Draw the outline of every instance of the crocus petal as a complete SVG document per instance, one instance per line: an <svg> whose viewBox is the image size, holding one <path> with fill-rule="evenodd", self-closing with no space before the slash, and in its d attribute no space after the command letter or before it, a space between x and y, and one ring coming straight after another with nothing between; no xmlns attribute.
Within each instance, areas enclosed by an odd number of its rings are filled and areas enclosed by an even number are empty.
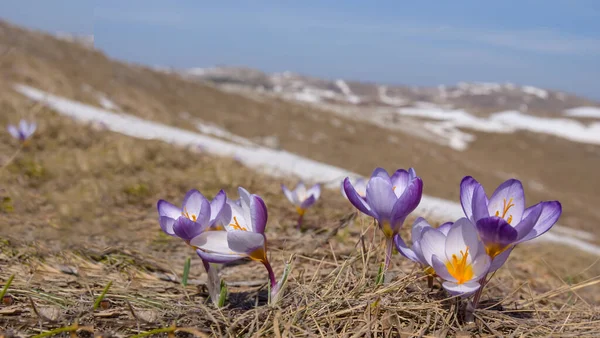
<svg viewBox="0 0 600 338"><path fill-rule="evenodd" d="M239 230L252 230L251 226L245 218L243 207L239 205L233 201L228 200L228 204L231 211L231 215L230 222L223 224L227 231ZM238 228L238 226L242 228L242 229Z"/></svg>
<svg viewBox="0 0 600 338"><path fill-rule="evenodd" d="M316 199L312 194L310 197L305 200L300 204L300 208L305 210L312 206L315 203Z"/></svg>
<svg viewBox="0 0 600 338"><path fill-rule="evenodd" d="M296 203L295 200L293 192L289 190L286 186L282 184L281 186L282 190L284 193L286 197L290 202L294 204Z"/></svg>
<svg viewBox="0 0 600 338"><path fill-rule="evenodd" d="M238 260L246 257L247 256L239 254L237 255L226 255L217 253L205 252L199 249L196 250L196 251L199 257L205 261L207 262L214 263L222 264Z"/></svg>
<svg viewBox="0 0 600 338"><path fill-rule="evenodd" d="M190 215L198 215L200 211L203 206L203 201L206 201L206 199L197 189L193 189L188 191L185 196L182 205L182 210ZM210 204L209 209L210 211Z"/></svg>
<svg viewBox="0 0 600 338"><path fill-rule="evenodd" d="M496 215L508 220L510 216L515 222L520 222L522 218L525 207L525 199L523 187L520 181L515 179L511 179L502 183L494 192L489 200L488 209L490 215ZM513 206L508 208L507 207L509 202L512 202Z"/></svg>
<svg viewBox="0 0 600 338"><path fill-rule="evenodd" d="M215 196L213 200L211 202L210 200L211 219L214 219L218 217L226 203L227 199L226 193L222 190L220 190Z"/></svg>
<svg viewBox="0 0 600 338"><path fill-rule="evenodd" d="M408 247L401 237L399 233L394 236L394 243L398 251L399 252L407 258L415 262L419 263L423 263L413 250L409 248Z"/></svg>
<svg viewBox="0 0 600 338"><path fill-rule="evenodd" d="M373 170L370 178L373 179L371 178L379 177L391 183L390 175L388 173L385 169L379 167Z"/></svg>
<svg viewBox="0 0 600 338"><path fill-rule="evenodd" d="M391 213L397 200L397 198L392 189L392 186L388 179L387 181L380 177L371 178L367 186L367 200L372 209L377 216L379 222L391 221Z"/></svg>
<svg viewBox="0 0 600 338"><path fill-rule="evenodd" d="M538 204L532 209L530 213L528 213L527 217L523 218L515 227L518 233L517 240L518 241L525 237L532 231L540 216L542 211L542 206Z"/></svg>
<svg viewBox="0 0 600 338"><path fill-rule="evenodd" d="M392 210L391 215L392 224L395 225L394 230L401 226L402 221L418 206L421 200L423 187L423 181L418 177L409 183L406 189L400 197L396 200ZM369 203L371 203L369 199Z"/></svg>
<svg viewBox="0 0 600 338"><path fill-rule="evenodd" d="M483 188L480 184L479 186L475 187L472 203L472 208L473 214L471 219L474 223L483 218L489 217L489 213L487 205L488 205L488 200Z"/></svg>
<svg viewBox="0 0 600 338"><path fill-rule="evenodd" d="M541 202L531 207L526 209L524 213L524 217L528 217L529 213L538 205L542 205L542 211L537 221L532 230L524 237L519 241L522 242L533 239L543 234L549 230L558 220L562 213L562 208L561 204L557 201L549 201L545 202Z"/></svg>
<svg viewBox="0 0 600 338"><path fill-rule="evenodd" d="M159 200L157 203L157 209L160 217L161 216L166 216L175 220L176 219L180 216L182 215L181 209L168 202L164 200Z"/></svg>
<svg viewBox="0 0 600 338"><path fill-rule="evenodd" d="M160 216L159 219L159 223L161 227L162 230L167 234L173 236L175 235L173 228L174 224L176 220L167 216Z"/></svg>
<svg viewBox="0 0 600 338"><path fill-rule="evenodd" d="M374 215L369 205L357 192L350 182L350 180L347 176L344 181L344 188L346 195L348 199L358 210L367 215L374 217Z"/></svg>
<svg viewBox="0 0 600 338"><path fill-rule="evenodd" d="M26 120L21 119L19 123L19 129L22 133L26 133L29 129L29 125Z"/></svg>
<svg viewBox="0 0 600 338"><path fill-rule="evenodd" d="M190 245L205 252L211 253L215 253L223 255L240 255L229 248L227 237L228 231L206 231L195 237L190 241Z"/></svg>
<svg viewBox="0 0 600 338"><path fill-rule="evenodd" d="M28 133L28 137L32 135L33 135L37 128L37 123L33 122L29 124L29 128L27 132Z"/></svg>
<svg viewBox="0 0 600 338"><path fill-rule="evenodd" d="M362 197L366 197L366 190L367 182L365 179L361 178L359 178L354 185L354 187L358 194Z"/></svg>
<svg viewBox="0 0 600 338"><path fill-rule="evenodd" d="M449 261L453 255L462 256L460 251L465 252L465 248L469 248L469 254L467 258L467 262L471 262L473 258L478 255L479 245L480 242L478 237L477 230L473 223L466 218L462 218L456 221L448 233L445 244L445 256Z"/></svg>
<svg viewBox="0 0 600 338"><path fill-rule="evenodd" d="M437 256L442 258L446 258L445 251L445 247L446 237L440 232L433 228L428 228L423 231L422 237L420 243L421 249L423 256L429 265L432 266L432 256L436 255Z"/></svg>
<svg viewBox="0 0 600 338"><path fill-rule="evenodd" d="M465 214L469 219L473 220L473 202L474 194L476 189L481 186L479 182L470 176L467 176L462 179L460 186L460 199L463 210Z"/></svg>
<svg viewBox="0 0 600 338"><path fill-rule="evenodd" d="M17 139L20 139L20 135L18 130L15 126L11 125L9 125L7 129L8 131L11 135L12 136Z"/></svg>
<svg viewBox="0 0 600 338"><path fill-rule="evenodd" d="M263 200L259 196L253 195L252 197L250 206L252 223L253 225L254 231L260 234L264 233L268 218L267 208Z"/></svg>
<svg viewBox="0 0 600 338"><path fill-rule="evenodd" d="M480 284L477 282L471 282L459 284L453 282L447 281L442 284L442 285L445 290L449 293L454 296L459 296L466 297L474 293L480 288Z"/></svg>
<svg viewBox="0 0 600 338"><path fill-rule="evenodd" d="M201 202L201 206L196 217L196 222L201 223L199 224L207 225L210 223L211 215L211 207L210 202L206 199L202 199ZM190 215L191 217L191 212Z"/></svg>
<svg viewBox="0 0 600 338"><path fill-rule="evenodd" d="M442 232L445 236L447 236L449 231L454 223L452 222L448 222L441 224L437 229L437 230Z"/></svg>
<svg viewBox="0 0 600 338"><path fill-rule="evenodd" d="M472 266L473 275L472 280L476 281L478 280L489 272L491 261L490 257L485 253L482 253L474 259L471 266Z"/></svg>
<svg viewBox="0 0 600 338"><path fill-rule="evenodd" d="M409 179L409 174L406 170L402 169L399 169L392 175L391 180L392 186L395 187L394 191L397 197L401 197L399 196L404 192L408 185Z"/></svg>
<svg viewBox="0 0 600 338"><path fill-rule="evenodd" d="M476 225L480 237L486 246L497 244L497 245L504 246L511 244L516 240L518 233L516 229L515 229L502 218L498 217L487 217L479 220Z"/></svg>
<svg viewBox="0 0 600 338"><path fill-rule="evenodd" d="M497 270L504 265L504 264L507 260L514 247L511 247L495 257L491 262L489 269L489 273L493 272Z"/></svg>
<svg viewBox="0 0 600 338"><path fill-rule="evenodd" d="M321 193L321 189L320 184L315 184L314 186L310 188L307 192L307 196L314 196L314 199L317 200L319 199Z"/></svg>
<svg viewBox="0 0 600 338"><path fill-rule="evenodd" d="M199 235L205 230L209 223L201 223L195 222L181 215L173 225L173 232L179 237L186 241L189 241L195 237Z"/></svg>
<svg viewBox="0 0 600 338"><path fill-rule="evenodd" d="M227 231L227 237L228 245L230 249L237 253L250 254L256 250L264 246L265 240L264 235L259 233L247 231Z"/></svg>
<svg viewBox="0 0 600 338"><path fill-rule="evenodd" d="M411 239L413 243L420 241L423 232L425 228L430 228L432 227L424 218L420 217L414 221L411 233Z"/></svg>
<svg viewBox="0 0 600 338"><path fill-rule="evenodd" d="M242 206L245 205L243 204L250 205L251 201L251 196L253 195L249 193L246 189L242 187L238 187L238 193L240 197L240 201Z"/></svg>
<svg viewBox="0 0 600 338"><path fill-rule="evenodd" d="M307 191L305 186L303 182L299 182L296 187L294 191L295 203L298 204L299 204L307 198Z"/></svg>
<svg viewBox="0 0 600 338"><path fill-rule="evenodd" d="M431 265L438 276L447 281L457 282L455 281L457 281L455 277L454 277L449 273L445 263L441 260L439 256L435 255L433 255L431 259ZM443 255L442 258L444 257Z"/></svg>

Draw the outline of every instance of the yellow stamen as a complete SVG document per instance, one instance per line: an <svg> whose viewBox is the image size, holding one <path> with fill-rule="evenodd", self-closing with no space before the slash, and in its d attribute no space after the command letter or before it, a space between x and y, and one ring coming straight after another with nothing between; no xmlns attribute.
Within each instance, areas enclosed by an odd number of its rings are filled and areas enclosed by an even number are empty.
<svg viewBox="0 0 600 338"><path fill-rule="evenodd" d="M452 260L447 262L446 263L446 267L450 275L454 277L457 281L457 284L462 284L469 281L473 278L473 270L471 264L467 263L467 259L469 254L469 249L468 246L464 252L461 249L460 253L461 257L459 258L454 253L452 256Z"/></svg>
<svg viewBox="0 0 600 338"><path fill-rule="evenodd" d="M384 222L382 226L382 231L383 229L384 235L388 238L390 238L394 236L394 232L389 222Z"/></svg>
<svg viewBox="0 0 600 338"><path fill-rule="evenodd" d="M250 259L261 262L265 262L267 261L266 252L264 248L262 247L257 249L248 255Z"/></svg>
<svg viewBox="0 0 600 338"><path fill-rule="evenodd" d="M433 267L429 266L426 268L425 268L423 272L427 275L434 276L436 275L435 270L434 271Z"/></svg>
<svg viewBox="0 0 600 338"><path fill-rule="evenodd" d="M492 244L490 245L486 245L485 249L486 249L487 254L493 259L494 258L510 247L508 246L502 246L498 244Z"/></svg>
<svg viewBox="0 0 600 338"><path fill-rule="evenodd" d="M233 217L234 223L231 223L230 225L234 230L238 230L247 231L247 228L240 226L236 217L236 216Z"/></svg>
<svg viewBox="0 0 600 338"><path fill-rule="evenodd" d="M300 207L296 207L296 210L299 215L302 216L305 214L306 211L307 210Z"/></svg>
<svg viewBox="0 0 600 338"><path fill-rule="evenodd" d="M183 216L195 222L197 221L197 216L193 214L191 215L188 213L186 208L185 207L182 213L182 217Z"/></svg>
<svg viewBox="0 0 600 338"><path fill-rule="evenodd" d="M502 216L500 216L500 211L497 210L495 214L496 218L497 217L505 218L507 213L511 207L515 206L515 204L513 202L512 204L513 198L511 198L508 200L508 204L506 199L507 198L503 199L503 207ZM510 224L512 221L512 215L513 214L509 215L507 222Z"/></svg>

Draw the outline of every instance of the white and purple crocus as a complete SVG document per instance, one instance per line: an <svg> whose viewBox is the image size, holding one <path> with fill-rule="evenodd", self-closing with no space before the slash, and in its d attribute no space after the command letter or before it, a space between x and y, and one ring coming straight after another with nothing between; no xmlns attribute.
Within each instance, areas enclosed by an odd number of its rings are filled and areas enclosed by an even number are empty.
<svg viewBox="0 0 600 338"><path fill-rule="evenodd" d="M486 194L481 184L472 177L468 176L462 180L460 187L460 200L466 216L476 227L480 237L484 244L486 252L492 259L491 273L504 264L515 245L535 238L547 232L558 220L562 212L561 204L557 201L545 201L526 208L524 191L521 181L514 179L510 179L504 182L497 188L489 199Z"/></svg>
<svg viewBox="0 0 600 338"><path fill-rule="evenodd" d="M296 208L299 218L298 217L297 227L300 228L302 224L303 217L309 207L310 208L319 198L321 193L321 189L320 184L316 184L309 189L307 189L303 182L299 182L294 190L289 190L286 186L282 184L281 187L283 192L287 198Z"/></svg>
<svg viewBox="0 0 600 338"><path fill-rule="evenodd" d="M422 195L423 183L420 177L416 176L415 170L411 168L407 171L399 168L391 177L385 169L377 168L373 172L366 186L366 196L362 197L357 191L351 183L349 178L344 179L344 187L347 198L355 207L363 213L374 218L377 222L379 227L383 232L386 238L386 247L385 270L388 268L391 257L393 245L393 239L400 229L406 218L419 205Z"/></svg>
<svg viewBox="0 0 600 338"><path fill-rule="evenodd" d="M16 139L23 143L24 143L33 135L37 128L37 124L34 122L28 122L22 119L17 126L13 125L8 125L7 129L10 134Z"/></svg>

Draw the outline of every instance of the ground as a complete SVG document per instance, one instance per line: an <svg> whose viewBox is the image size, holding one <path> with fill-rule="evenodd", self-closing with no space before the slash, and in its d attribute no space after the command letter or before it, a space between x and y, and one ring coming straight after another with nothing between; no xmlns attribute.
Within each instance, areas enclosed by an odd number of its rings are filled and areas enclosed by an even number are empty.
<svg viewBox="0 0 600 338"><path fill-rule="evenodd" d="M306 134L314 128L302 114L325 113L277 102L263 105L210 88L112 62L98 53L46 38L14 40L2 25L1 44L14 47L0 65L5 81L0 82L0 125L12 124L21 117L33 118L40 124L34 138L23 148L6 133L0 133L0 286L15 276L0 306L0 327L4 335L28 337L78 325L77 335L131 337L164 329L153 336L167 336L167 330L178 336L403 336L537 336L594 337L600 329L599 295L600 269L598 258L559 244L540 242L519 246L483 294L483 307L475 312L475 323L464 322L463 302L446 296L437 283L430 289L425 278L411 262L395 253L386 285L374 285L382 257L381 234L368 218L359 216L338 189L325 190L319 202L306 214L304 232L295 230L295 211L280 191L280 183L295 184L295 177L273 178L247 168L233 159L212 156L195 149L179 148L163 142L134 139L105 130L99 125L82 125L30 101L14 91L13 83L23 82L88 103L99 104L81 88L88 83L106 93L128 112L183 128L194 129L171 113L186 109L207 119L211 112L235 133L249 138L268 129L279 133L283 148L332 164L348 164L347 168L367 173L378 165L407 167L413 159L423 173L426 193L456 199L459 175L482 174L484 184L498 179L486 173L489 163L477 164L477 157L460 166L461 156L427 143L412 143L414 151L397 149L406 159L394 160L375 145L379 131L357 124L357 135L322 133L339 137L340 143L325 142L311 145L283 137L290 128ZM277 305L267 305L265 269L259 263L244 261L224 267L222 276L229 286L228 306L218 310L208 301L203 266L190 247L160 231L155 204L161 198L179 205L186 191L195 187L211 198L222 188L234 198L239 185L263 197L269 209L267 232L270 260L278 277L288 259L294 265L283 297ZM558 197L537 191L533 198L566 200L572 220L594 220L594 211L586 206L595 195L595 181L584 182L582 176ZM584 161L576 147L548 138L538 142L557 146L536 154L542 161L555 150L591 165L577 170L583 175L596 169L594 158ZM259 122L242 128L248 117L267 111L277 121L262 127ZM414 215L406 222L402 235L407 236L414 217L425 216L435 225L446 221L433 215ZM181 285L184 263L189 256L192 260L188 286ZM543 179L555 192L568 185L568 181ZM549 168L550 172L565 174L570 167L567 162ZM89 72L72 65L97 64L103 66ZM520 173L533 175L535 168L522 169L515 160L510 159ZM418 155L425 150L437 153L436 161ZM106 288L105 301L95 310L93 305ZM493 157L510 158L500 147ZM501 145L508 140L493 136L492 141ZM490 155L481 145L479 159ZM577 226L588 230L596 227L594 223ZM587 211L580 217L574 210ZM523 134L525 140L537 137Z"/></svg>

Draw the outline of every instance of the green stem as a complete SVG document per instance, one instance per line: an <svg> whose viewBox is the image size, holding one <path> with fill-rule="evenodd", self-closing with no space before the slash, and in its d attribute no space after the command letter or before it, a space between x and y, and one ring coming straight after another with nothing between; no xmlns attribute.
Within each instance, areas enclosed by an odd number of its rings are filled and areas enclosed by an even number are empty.
<svg viewBox="0 0 600 338"><path fill-rule="evenodd" d="M100 295L96 300L94 304L93 309L96 310L99 306L101 302L104 298L105 296L112 284L112 281L109 281L109 282L105 287L103 291Z"/></svg>
<svg viewBox="0 0 600 338"><path fill-rule="evenodd" d="M63 332L72 332L78 330L79 326L77 325L72 325L70 326L58 328L50 331L48 331L31 337L34 338L40 338L52 336Z"/></svg>
<svg viewBox="0 0 600 338"><path fill-rule="evenodd" d="M3 299L6 294L8 289L12 283L13 280L15 275L14 274L10 276L7 282L4 287L0 293L0 301Z"/></svg>
<svg viewBox="0 0 600 338"><path fill-rule="evenodd" d="M145 337L160 333L170 333L175 331L177 329L174 327L168 327L166 328L161 328L148 331L132 336L130 337L133 338L138 338Z"/></svg>

